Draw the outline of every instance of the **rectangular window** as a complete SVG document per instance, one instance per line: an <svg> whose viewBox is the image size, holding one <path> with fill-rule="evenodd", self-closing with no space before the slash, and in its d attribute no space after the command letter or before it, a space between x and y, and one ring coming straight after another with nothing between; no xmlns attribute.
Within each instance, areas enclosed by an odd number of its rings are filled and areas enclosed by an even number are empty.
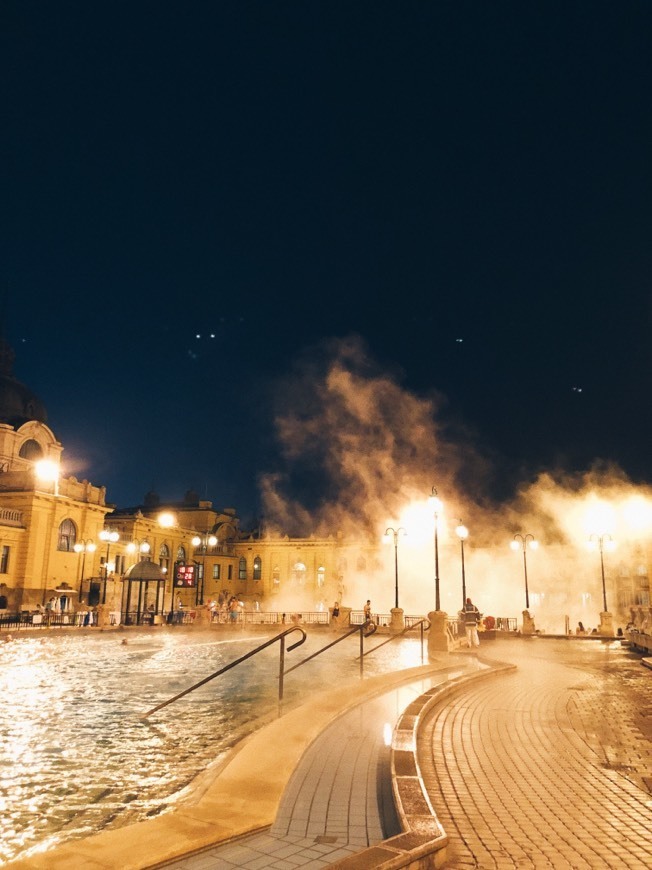
<svg viewBox="0 0 652 870"><path fill-rule="evenodd" d="M2 550L0 556L0 573L4 574L8 573L9 565L9 559L10 547L3 545Z"/></svg>
<svg viewBox="0 0 652 870"><path fill-rule="evenodd" d="M229 581L232 580L233 568L232 564L231 566L230 564L228 567L228 579Z"/></svg>
<svg viewBox="0 0 652 870"><path fill-rule="evenodd" d="M218 563L213 565L213 578L214 580L218 580L220 579L221 571L221 565Z"/></svg>

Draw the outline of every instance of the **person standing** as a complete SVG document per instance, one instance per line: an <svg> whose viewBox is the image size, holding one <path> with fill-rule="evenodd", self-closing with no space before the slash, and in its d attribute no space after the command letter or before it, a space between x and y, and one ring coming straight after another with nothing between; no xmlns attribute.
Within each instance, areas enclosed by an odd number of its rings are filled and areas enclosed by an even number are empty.
<svg viewBox="0 0 652 870"><path fill-rule="evenodd" d="M467 598L463 608L463 615L467 640L467 644L470 649L472 646L479 647L478 626L480 618L480 613L477 607L472 603L471 598Z"/></svg>
<svg viewBox="0 0 652 870"><path fill-rule="evenodd" d="M371 602L368 598L363 609L364 618L363 627L364 636L367 636L375 632L377 627L372 618L371 606Z"/></svg>

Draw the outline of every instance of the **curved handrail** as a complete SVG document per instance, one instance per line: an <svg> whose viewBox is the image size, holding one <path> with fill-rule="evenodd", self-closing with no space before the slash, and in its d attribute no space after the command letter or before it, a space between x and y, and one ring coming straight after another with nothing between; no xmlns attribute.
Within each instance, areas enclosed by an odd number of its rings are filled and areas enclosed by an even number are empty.
<svg viewBox="0 0 652 870"><path fill-rule="evenodd" d="M179 699L194 690L253 656L279 640L281 645L280 654L279 697L279 703L282 699L283 693L283 674L285 646L285 637L295 631L300 631L302 638L286 648L288 652L304 643L307 637L306 632L298 626L292 626L239 658L228 664L214 673L153 708L139 718L145 719L155 712Z"/></svg>
<svg viewBox="0 0 652 870"><path fill-rule="evenodd" d="M358 631L360 635L360 654L359 658L361 663L360 670L361 678L363 674L362 658L363 660L363 641L364 637L369 636L375 632L377 628L375 624L368 620L361 625L351 628L339 637L296 664L283 673L287 674L296 669L350 636Z"/></svg>
<svg viewBox="0 0 652 870"><path fill-rule="evenodd" d="M421 646L422 652L421 657L423 663L423 633L430 628L431 624L427 618L423 618L400 631L392 635L388 638L360 655L365 656L392 641L400 637L418 626L420 627L421 639Z"/></svg>

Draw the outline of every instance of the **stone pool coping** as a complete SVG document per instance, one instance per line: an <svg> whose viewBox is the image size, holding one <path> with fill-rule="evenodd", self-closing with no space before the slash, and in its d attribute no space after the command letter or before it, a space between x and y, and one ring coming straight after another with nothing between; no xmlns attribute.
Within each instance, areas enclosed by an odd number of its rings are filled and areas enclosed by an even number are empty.
<svg viewBox="0 0 652 870"><path fill-rule="evenodd" d="M154 818L123 827L104 831L87 838L69 841L55 848L6 863L6 870L110 870L149 870L232 839L269 826L273 823L286 785L306 749L328 725L363 701L399 685L413 682L450 668L451 662L447 654L442 654L441 658L429 664L383 675L348 681L336 689L319 692L314 698L266 724L237 743L224 760L199 776L189 798L170 811Z"/></svg>
<svg viewBox="0 0 652 870"><path fill-rule="evenodd" d="M393 735L390 763L394 801L401 828L401 833L332 864L333 870L419 870L442 867L447 860L448 837L433 808L421 772L417 755L417 742L419 729L430 710L475 681L502 674L515 669L515 665L483 661L487 670L463 674L428 690L412 701L399 717Z"/></svg>

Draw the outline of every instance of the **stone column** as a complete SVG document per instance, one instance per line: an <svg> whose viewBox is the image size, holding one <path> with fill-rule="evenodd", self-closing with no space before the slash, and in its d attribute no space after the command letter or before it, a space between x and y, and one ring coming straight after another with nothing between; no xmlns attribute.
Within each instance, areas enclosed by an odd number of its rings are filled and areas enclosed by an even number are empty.
<svg viewBox="0 0 652 870"><path fill-rule="evenodd" d="M428 619L430 623L430 628L428 634L428 650L429 656L436 657L435 653L445 652L449 652L451 646L447 628L447 613L443 611L433 611L428 613Z"/></svg>
<svg viewBox="0 0 652 870"><path fill-rule="evenodd" d="M110 625L110 613L112 609L109 604L99 604L96 609L97 617L97 625L100 629Z"/></svg>
<svg viewBox="0 0 652 870"><path fill-rule="evenodd" d="M528 610L524 610L522 613L523 618L523 622L522 635L532 635L536 633L534 618L530 615Z"/></svg>
<svg viewBox="0 0 652 870"><path fill-rule="evenodd" d="M615 633L613 625L613 615L609 612L600 612L600 623L598 629L598 633L603 636L613 637Z"/></svg>
<svg viewBox="0 0 652 870"><path fill-rule="evenodd" d="M405 628L404 615L403 609L399 608L392 608L390 612L391 614L390 627L390 632L395 633L399 633Z"/></svg>

